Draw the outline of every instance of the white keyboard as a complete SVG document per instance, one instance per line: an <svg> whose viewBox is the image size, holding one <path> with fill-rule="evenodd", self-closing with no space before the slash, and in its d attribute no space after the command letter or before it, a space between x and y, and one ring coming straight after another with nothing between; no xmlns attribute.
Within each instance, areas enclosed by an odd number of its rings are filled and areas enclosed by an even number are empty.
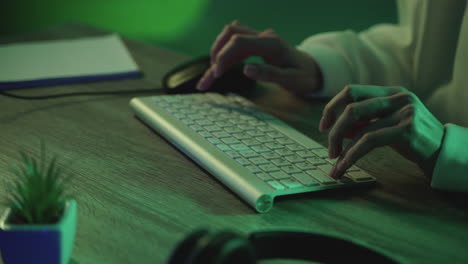
<svg viewBox="0 0 468 264"><path fill-rule="evenodd" d="M356 166L351 167L339 181L327 176L335 160L327 159L328 153L326 148L273 116L264 112L244 98L236 95L223 95L212 93L182 95L168 95L134 98L129 102L136 115L227 186L258 212L266 212L272 208L274 197L278 196L372 183L375 182L375 178Z"/></svg>

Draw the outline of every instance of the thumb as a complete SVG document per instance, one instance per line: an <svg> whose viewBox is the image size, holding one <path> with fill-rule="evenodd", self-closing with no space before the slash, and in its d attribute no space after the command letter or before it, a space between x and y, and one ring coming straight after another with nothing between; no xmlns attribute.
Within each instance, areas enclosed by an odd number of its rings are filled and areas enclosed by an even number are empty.
<svg viewBox="0 0 468 264"><path fill-rule="evenodd" d="M281 84L287 79L288 71L284 69L274 66L267 64L248 64L244 66L243 72L246 76L254 80L259 81L272 82L276 83Z"/></svg>

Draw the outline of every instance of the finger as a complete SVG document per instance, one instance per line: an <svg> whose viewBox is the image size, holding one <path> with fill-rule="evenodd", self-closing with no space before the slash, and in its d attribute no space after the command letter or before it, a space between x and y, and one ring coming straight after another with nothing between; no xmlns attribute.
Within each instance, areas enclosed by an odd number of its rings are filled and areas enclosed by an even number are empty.
<svg viewBox="0 0 468 264"><path fill-rule="evenodd" d="M346 156L349 151L365 134L385 128L397 125L401 122L401 111L397 111L391 115L383 118L368 122L368 126L361 127L355 134L351 139L353 139L347 145L341 153L339 157L337 162L341 160L345 156Z"/></svg>
<svg viewBox="0 0 468 264"><path fill-rule="evenodd" d="M272 65L266 64L246 64L243 71L246 76L252 79L257 81L272 82L282 85L289 81L289 83L293 81L294 75L296 71L295 69L285 69L277 67Z"/></svg>
<svg viewBox="0 0 468 264"><path fill-rule="evenodd" d="M220 34L218 35L211 48L210 55L211 53L211 63L213 64L216 62L216 58L218 53L234 34L241 34L254 35L258 33L258 32L240 24L238 21L235 21L230 24L225 26Z"/></svg>
<svg viewBox="0 0 468 264"><path fill-rule="evenodd" d="M209 89L213 83L215 79L214 74L214 66L216 65L212 65L204 74L197 84L196 88L200 91L204 91Z"/></svg>
<svg viewBox="0 0 468 264"><path fill-rule="evenodd" d="M362 157L368 153L375 148L386 145L390 144L396 140L401 134L402 129L398 126L390 126L392 127L387 127L374 131L364 134L346 153L335 165L330 172L330 176L334 178L338 178L342 176L348 168L354 164Z"/></svg>
<svg viewBox="0 0 468 264"><path fill-rule="evenodd" d="M279 47L279 43L277 38L274 38L262 36L234 35L219 52L216 59L215 77L219 77L231 66L238 63L248 57L253 56L259 56L265 59L274 61L274 57L277 55Z"/></svg>
<svg viewBox="0 0 468 264"><path fill-rule="evenodd" d="M341 153L343 140L346 134L352 134L350 130L356 122L369 120L386 116L400 109L409 103L411 99L409 93L398 93L391 96L373 98L354 103L348 104L343 112L333 126L329 134L329 158L335 158Z"/></svg>
<svg viewBox="0 0 468 264"><path fill-rule="evenodd" d="M340 109L342 109L351 102L354 102L366 99L380 97L392 95L396 93L402 92L406 92L406 89L399 87L370 86L366 85L347 85L344 89L335 96L324 108L321 120L319 126L320 131L324 131L331 127L336 120L336 116Z"/></svg>

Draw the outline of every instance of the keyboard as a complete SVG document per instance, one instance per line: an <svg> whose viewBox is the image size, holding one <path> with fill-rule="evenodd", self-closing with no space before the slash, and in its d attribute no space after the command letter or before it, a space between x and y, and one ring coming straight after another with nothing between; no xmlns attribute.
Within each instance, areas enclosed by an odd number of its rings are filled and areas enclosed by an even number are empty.
<svg viewBox="0 0 468 264"><path fill-rule="evenodd" d="M375 178L356 166L352 166L341 179L336 180L327 176L335 161L328 158L328 149L272 115L265 112L243 97L234 94L224 95L213 93L198 93L200 94L166 95L132 98L130 105L136 116L155 130L180 150L218 179L258 212L262 213L271 210L275 196L279 196L375 183Z"/></svg>

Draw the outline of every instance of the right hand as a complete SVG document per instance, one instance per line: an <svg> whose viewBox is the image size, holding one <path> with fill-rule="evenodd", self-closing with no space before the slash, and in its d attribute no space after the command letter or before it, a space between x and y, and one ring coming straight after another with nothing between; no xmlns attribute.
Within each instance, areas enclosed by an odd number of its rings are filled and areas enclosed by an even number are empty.
<svg viewBox="0 0 468 264"><path fill-rule="evenodd" d="M230 24L225 26L223 30L216 39L211 49L211 65L197 85L197 89L202 91L208 90L216 78L220 77L224 73L232 66L251 56L260 56L265 62L265 64L249 64L245 65L243 71L246 76L254 80L276 83L295 93L300 94L316 91L322 87L322 76L319 67L313 58L307 54L297 49L281 38L271 29L259 32L240 24L237 20Z"/></svg>

